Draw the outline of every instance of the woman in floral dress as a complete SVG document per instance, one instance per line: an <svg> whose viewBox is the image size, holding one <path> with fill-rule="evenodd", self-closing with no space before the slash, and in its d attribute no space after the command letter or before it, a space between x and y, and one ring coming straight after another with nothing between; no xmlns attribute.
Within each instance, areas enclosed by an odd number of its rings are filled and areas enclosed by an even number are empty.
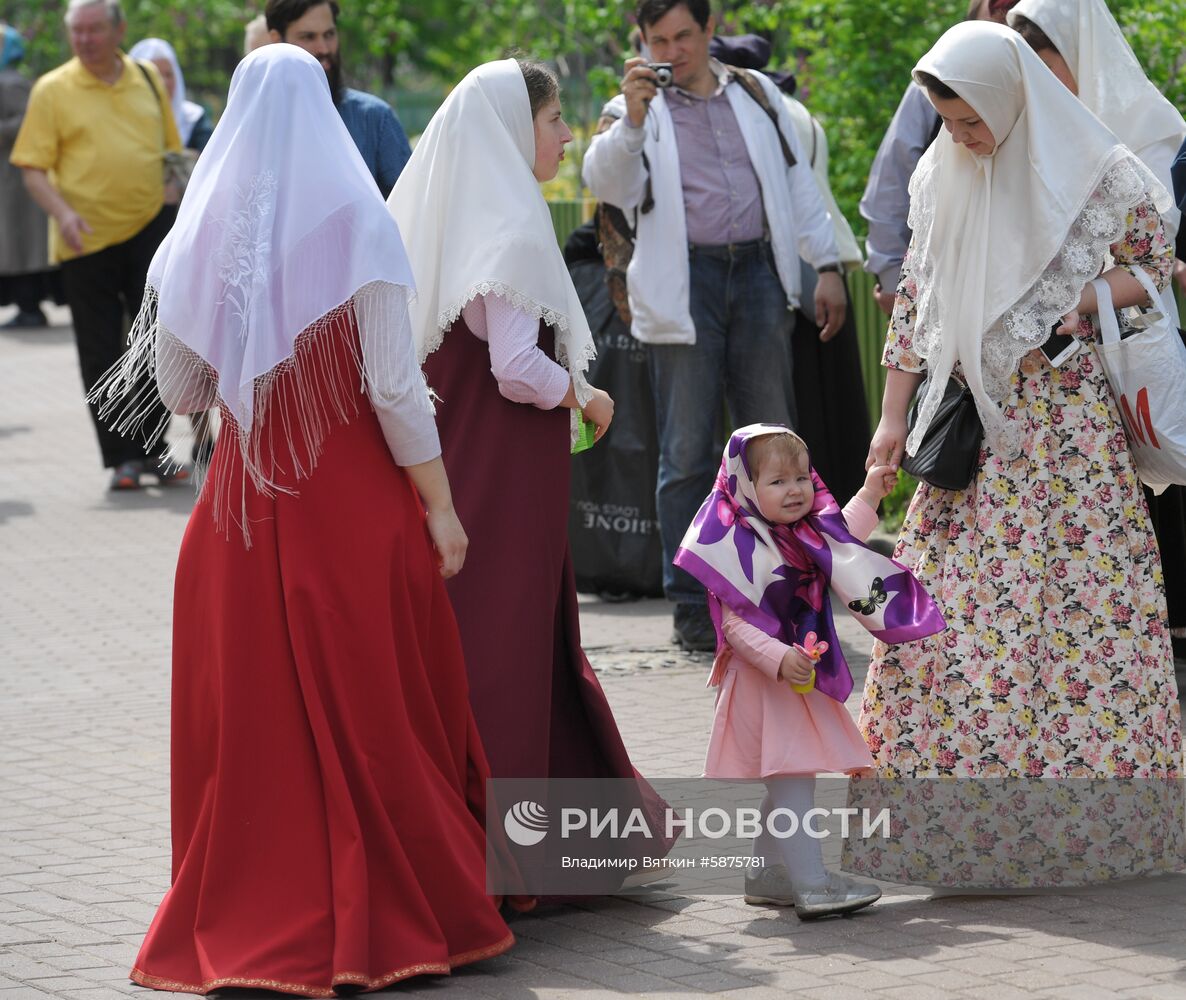
<svg viewBox="0 0 1186 1000"><path fill-rule="evenodd" d="M1066 885L1171 869L1182 863L1181 734L1158 553L1116 405L1093 344L1094 278L1103 271L1117 307L1146 302L1132 269L1142 268L1159 288L1169 281L1172 256L1159 218L1166 193L1129 151L1073 98L1028 48L995 24L962 24L946 33L915 69L952 136L934 142L911 181L913 245L904 266L883 360L890 373L869 463L913 453L939 398L927 397L907 439L906 408L926 369L941 392L952 372L971 388L985 429L978 470L968 488L953 492L921 483L910 506L895 554L942 604L948 630L900 647L876 643L858 720L879 768L876 777L853 785L850 804L890 806L890 836L848 840L844 867L892 881L951 886ZM1037 350L1055 324L1083 340L1080 352L1056 369Z"/></svg>

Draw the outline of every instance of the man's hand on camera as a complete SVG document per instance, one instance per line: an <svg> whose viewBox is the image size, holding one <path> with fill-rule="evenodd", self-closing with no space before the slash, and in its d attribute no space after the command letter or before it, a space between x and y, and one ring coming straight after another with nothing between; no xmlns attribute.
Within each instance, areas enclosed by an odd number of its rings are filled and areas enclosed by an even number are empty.
<svg viewBox="0 0 1186 1000"><path fill-rule="evenodd" d="M644 124L649 103L657 94L657 79L654 72L642 57L634 57L625 61L625 72L621 82L621 92L625 96L629 123L638 128Z"/></svg>

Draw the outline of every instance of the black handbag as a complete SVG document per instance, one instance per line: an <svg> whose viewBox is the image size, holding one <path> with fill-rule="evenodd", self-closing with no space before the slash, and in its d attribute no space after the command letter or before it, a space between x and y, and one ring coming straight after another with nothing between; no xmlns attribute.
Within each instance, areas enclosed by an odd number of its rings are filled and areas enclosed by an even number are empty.
<svg viewBox="0 0 1186 1000"><path fill-rule="evenodd" d="M983 431L983 427L970 389L956 377L950 375L942 400L926 431L915 456L904 454L901 466L907 473L935 487L956 491L964 489L970 484L977 471ZM913 430L921 404L928 390L930 379L929 374L916 393L908 417L908 432Z"/></svg>

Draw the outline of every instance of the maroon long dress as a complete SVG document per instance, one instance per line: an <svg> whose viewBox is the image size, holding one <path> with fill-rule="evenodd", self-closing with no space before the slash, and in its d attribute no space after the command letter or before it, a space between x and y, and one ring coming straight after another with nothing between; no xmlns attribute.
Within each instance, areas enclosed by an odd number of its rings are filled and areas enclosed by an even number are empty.
<svg viewBox="0 0 1186 1000"><path fill-rule="evenodd" d="M247 549L237 528L226 538L212 520L209 489L191 515L179 556L175 594L172 717L173 881L139 953L131 978L143 986L199 993L235 986L331 997L339 984L374 989L415 974L436 973L507 950L514 940L485 889L484 784L488 770L469 706L461 646L418 498L405 472L393 463L376 416L358 388L351 321L320 335L320 391L329 395L352 386L358 411L344 425L332 420L311 476L283 482L298 494L243 492L253 547ZM225 424L211 467L238 500L243 482L242 457ZM289 371L275 380L272 413L303 406Z"/></svg>
<svg viewBox="0 0 1186 1000"><path fill-rule="evenodd" d="M549 411L503 398L490 368L489 348L459 318L425 366L428 381L441 397L436 413L444 457L457 511L470 541L464 570L446 584L460 628L470 680L471 702L494 778L638 778L599 682L581 648L577 598L567 536L570 466L570 410L560 407ZM538 346L551 357L553 353L553 331L541 322Z"/></svg>

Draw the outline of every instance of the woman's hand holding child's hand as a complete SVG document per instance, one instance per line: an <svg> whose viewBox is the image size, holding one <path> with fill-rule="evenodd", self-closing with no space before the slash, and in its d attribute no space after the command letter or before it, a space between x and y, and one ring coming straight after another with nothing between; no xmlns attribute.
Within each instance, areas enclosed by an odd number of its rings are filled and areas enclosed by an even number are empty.
<svg viewBox="0 0 1186 1000"><path fill-rule="evenodd" d="M789 648L783 657L779 669L778 679L794 685L806 685L810 680L815 665L805 654L794 648Z"/></svg>
<svg viewBox="0 0 1186 1000"><path fill-rule="evenodd" d="M865 482L858 494L859 498L875 510L882 499L891 492L898 480L898 466L894 464L875 465L868 471Z"/></svg>

